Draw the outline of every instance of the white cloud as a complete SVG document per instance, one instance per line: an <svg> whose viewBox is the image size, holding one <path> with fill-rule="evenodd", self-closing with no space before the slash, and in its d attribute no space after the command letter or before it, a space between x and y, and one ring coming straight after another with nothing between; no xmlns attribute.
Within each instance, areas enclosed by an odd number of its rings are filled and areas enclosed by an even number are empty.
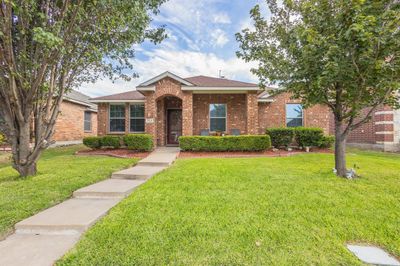
<svg viewBox="0 0 400 266"><path fill-rule="evenodd" d="M231 20L229 16L227 15L229 14L223 13L218 13L214 15L214 23L223 24L230 24L231 22Z"/></svg>
<svg viewBox="0 0 400 266"><path fill-rule="evenodd" d="M146 60L141 60L135 59L131 62L134 64L134 70L138 73L140 77L130 82L118 81L114 83L108 80L101 80L93 84L86 84L80 87L80 91L93 97L102 95L106 95L118 93L135 89L138 84L155 76L165 71L169 71L178 75L184 78L199 75L218 77L219 70L222 70L222 73L226 78L231 79L244 81L257 82L257 78L250 72L251 68L257 65L254 63L247 63L234 56L228 59L219 58L215 53L203 53L195 51L184 50L182 51L159 48L152 51L146 52L150 59Z"/></svg>
<svg viewBox="0 0 400 266"><path fill-rule="evenodd" d="M212 42L211 45L215 47L223 47L228 41L229 43L229 39L227 35L224 31L220 29L216 29L211 32L211 38Z"/></svg>
<svg viewBox="0 0 400 266"><path fill-rule="evenodd" d="M250 72L251 68L257 65L253 63L246 63L236 57L225 59L219 57L213 53L204 53L193 51L185 51L157 49L151 52L151 59L144 61L134 60L135 70L139 73L140 78L134 82L138 84L159 74L165 71L169 71L178 75L184 78L197 75L204 75L217 77L220 69L226 78L247 81L257 82L257 78Z"/></svg>

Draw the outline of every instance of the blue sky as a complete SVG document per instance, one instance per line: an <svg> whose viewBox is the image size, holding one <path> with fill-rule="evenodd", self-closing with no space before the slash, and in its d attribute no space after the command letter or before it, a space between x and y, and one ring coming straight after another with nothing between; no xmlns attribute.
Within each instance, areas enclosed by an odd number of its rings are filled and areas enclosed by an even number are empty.
<svg viewBox="0 0 400 266"><path fill-rule="evenodd" d="M238 44L235 39L235 34L245 28L251 28L252 24L249 13L250 9L255 5L262 2L262 0L171 0L161 6L159 15L153 17L153 26L165 25L168 38L160 44L156 45L146 42L136 46L136 57L133 61L134 69L140 77L129 82L119 81L112 83L109 79L100 80L94 84L85 84L78 90L93 97L132 90L140 83L161 73L168 70L182 77L188 77L198 75L218 76L218 71L222 70L223 75L227 78L253 82L258 81L250 72L250 68L256 64L246 63L237 58L235 53L238 49Z"/></svg>

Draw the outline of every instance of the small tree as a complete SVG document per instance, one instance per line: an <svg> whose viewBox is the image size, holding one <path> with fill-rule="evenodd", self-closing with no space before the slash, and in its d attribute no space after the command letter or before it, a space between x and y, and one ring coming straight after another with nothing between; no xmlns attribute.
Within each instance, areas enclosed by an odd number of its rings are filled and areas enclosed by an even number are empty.
<svg viewBox="0 0 400 266"><path fill-rule="evenodd" d="M255 30L246 29L236 35L241 48L237 55L247 61L258 61L259 67L252 70L260 79L262 84L272 83L280 85L284 90L292 93L293 97L301 99L306 107L317 104L327 105L332 111L335 121L335 167L339 176L346 176L345 145L349 133L353 130L369 120L379 106L386 105L397 107L399 99L400 77L400 23L399 2L395 0L370 1L366 0L305 0L301 1L287 0L280 4L275 0L267 0L271 15L270 19L263 18L258 5L252 9L251 15L254 20ZM363 110L368 110L363 116Z"/></svg>
<svg viewBox="0 0 400 266"><path fill-rule="evenodd" d="M36 163L42 151L50 145L61 102L66 91L79 84L97 80L100 76L129 79L126 70L132 68L130 60L134 55L133 45L148 39L156 43L165 37L162 29L148 29L151 13L157 13L159 6L164 0L21 0L0 0L0 108L5 121L5 132L12 147L13 167L23 176L36 174ZM31 148L31 135L34 142Z"/></svg>

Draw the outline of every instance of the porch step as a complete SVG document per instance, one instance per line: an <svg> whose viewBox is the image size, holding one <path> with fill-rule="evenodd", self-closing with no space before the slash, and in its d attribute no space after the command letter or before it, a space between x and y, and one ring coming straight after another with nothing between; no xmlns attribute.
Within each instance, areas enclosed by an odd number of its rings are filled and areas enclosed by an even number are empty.
<svg viewBox="0 0 400 266"><path fill-rule="evenodd" d="M0 265L14 265L45 266L54 265L55 261L62 257L68 250L72 248L79 239L79 235L40 235L18 234L13 234L3 241L0 242Z"/></svg>
<svg viewBox="0 0 400 266"><path fill-rule="evenodd" d="M159 172L160 172L165 169L165 167L145 166L137 166L117 172L113 173L112 176L113 179L126 179L145 180L149 178L150 178Z"/></svg>
<svg viewBox="0 0 400 266"><path fill-rule="evenodd" d="M82 233L108 212L108 210L118 203L121 199L70 199L55 206L39 213L20 222L15 225L16 233L19 234L33 234L56 235L73 235Z"/></svg>
<svg viewBox="0 0 400 266"><path fill-rule="evenodd" d="M146 181L142 180L124 180L112 179L108 179L98 183L82 188L74 192L73 195L76 198L123 198L129 195L134 189Z"/></svg>

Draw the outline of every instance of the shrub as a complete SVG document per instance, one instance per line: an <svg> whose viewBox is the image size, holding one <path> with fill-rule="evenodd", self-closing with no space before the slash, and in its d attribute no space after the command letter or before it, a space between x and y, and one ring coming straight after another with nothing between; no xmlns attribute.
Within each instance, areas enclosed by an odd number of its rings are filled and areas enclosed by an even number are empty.
<svg viewBox="0 0 400 266"><path fill-rule="evenodd" d="M296 143L301 147L318 147L321 141L324 136L323 134L323 130L320 128L314 128L296 127L298 128L294 128L295 136Z"/></svg>
<svg viewBox="0 0 400 266"><path fill-rule="evenodd" d="M128 134L130 135L125 135L123 138L124 144L129 148L127 149L142 151L151 151L153 148L153 139L151 135L147 134Z"/></svg>
<svg viewBox="0 0 400 266"><path fill-rule="evenodd" d="M4 143L6 139L5 140L5 135L1 133L0 134L0 144L3 144Z"/></svg>
<svg viewBox="0 0 400 266"><path fill-rule="evenodd" d="M113 147L115 149L119 148L121 145L121 141L120 137L116 136L104 136L102 137L101 138L101 146L104 147Z"/></svg>
<svg viewBox="0 0 400 266"><path fill-rule="evenodd" d="M179 141L180 148L184 151L260 151L265 150L271 147L271 141L269 135L246 135L242 136L226 136L222 137L212 136L180 136Z"/></svg>
<svg viewBox="0 0 400 266"><path fill-rule="evenodd" d="M99 137L86 137L84 138L83 139L83 144L88 147L93 149L97 149L101 147L101 141L100 143L101 138Z"/></svg>
<svg viewBox="0 0 400 266"><path fill-rule="evenodd" d="M323 148L331 148L333 144L335 141L335 137L333 136L322 136L322 137L318 143L318 147Z"/></svg>
<svg viewBox="0 0 400 266"><path fill-rule="evenodd" d="M295 133L294 128L270 128L269 130L268 128L266 133L270 136L272 144L275 148L286 147L288 147L293 142L294 136Z"/></svg>

